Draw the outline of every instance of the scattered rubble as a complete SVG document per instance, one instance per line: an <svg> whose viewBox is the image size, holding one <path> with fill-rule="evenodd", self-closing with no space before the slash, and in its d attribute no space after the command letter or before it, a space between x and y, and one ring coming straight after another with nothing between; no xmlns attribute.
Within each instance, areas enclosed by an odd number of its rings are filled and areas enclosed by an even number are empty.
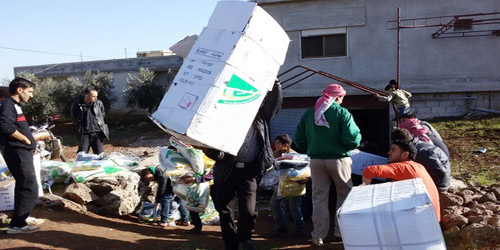
<svg viewBox="0 0 500 250"><path fill-rule="evenodd" d="M74 183L69 185L66 189L63 196L79 204L86 206L88 210L99 214L110 215L121 215L133 213L137 208L140 202L140 198L138 190L140 177L137 173L129 171L121 171L112 176L98 177L91 180L85 183Z"/></svg>
<svg viewBox="0 0 500 250"><path fill-rule="evenodd" d="M449 191L441 194L441 209L442 219L441 223L444 233L452 238L452 244L458 246L474 249L486 247L497 247L500 242L500 203L497 198L500 191L500 184L495 184L489 187L485 187L474 185L464 187L463 185L457 186L452 186Z"/></svg>

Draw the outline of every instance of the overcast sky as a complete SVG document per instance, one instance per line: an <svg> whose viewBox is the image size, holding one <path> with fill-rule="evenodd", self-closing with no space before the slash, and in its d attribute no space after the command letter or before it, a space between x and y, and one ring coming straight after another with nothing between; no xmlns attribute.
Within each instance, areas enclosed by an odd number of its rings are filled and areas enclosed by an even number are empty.
<svg viewBox="0 0 500 250"><path fill-rule="evenodd" d="M13 79L13 68L19 66L37 65L70 62L80 62L83 54L83 61L110 59L128 58L135 57L137 51L167 50L170 46L188 35L199 34L206 25L211 14L215 7L217 0L136 0L93 0L79 1L57 0L1 0L0 8L0 79Z"/></svg>

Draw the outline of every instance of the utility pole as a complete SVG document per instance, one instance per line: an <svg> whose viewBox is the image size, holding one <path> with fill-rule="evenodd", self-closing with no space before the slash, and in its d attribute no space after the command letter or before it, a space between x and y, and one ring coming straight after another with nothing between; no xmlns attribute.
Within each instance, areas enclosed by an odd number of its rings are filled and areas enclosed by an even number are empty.
<svg viewBox="0 0 500 250"><path fill-rule="evenodd" d="M82 52L80 52L81 62L83 62L83 56Z"/></svg>
<svg viewBox="0 0 500 250"><path fill-rule="evenodd" d="M125 47L124 51L125 49L125 57L127 60L127 49Z"/></svg>

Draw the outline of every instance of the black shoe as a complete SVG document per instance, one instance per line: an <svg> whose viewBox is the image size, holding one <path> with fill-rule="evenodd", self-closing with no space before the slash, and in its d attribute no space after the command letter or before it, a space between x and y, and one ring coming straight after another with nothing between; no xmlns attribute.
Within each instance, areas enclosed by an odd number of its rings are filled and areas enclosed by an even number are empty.
<svg viewBox="0 0 500 250"><path fill-rule="evenodd" d="M200 228L193 228L191 229L186 231L186 234L190 234L197 235L201 234L202 232Z"/></svg>
<svg viewBox="0 0 500 250"><path fill-rule="evenodd" d="M243 250L254 250L256 249L254 243L253 244L252 240L248 240L246 241L241 243L242 247Z"/></svg>

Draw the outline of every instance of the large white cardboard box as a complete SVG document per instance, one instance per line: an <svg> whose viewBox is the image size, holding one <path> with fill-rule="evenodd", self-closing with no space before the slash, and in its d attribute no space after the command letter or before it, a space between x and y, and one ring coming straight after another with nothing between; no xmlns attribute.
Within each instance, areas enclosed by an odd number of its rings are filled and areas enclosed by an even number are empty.
<svg viewBox="0 0 500 250"><path fill-rule="evenodd" d="M157 124L169 133L190 144L214 148L236 155L242 144L246 134L266 94L272 88L280 67L284 61L290 40L285 32L273 18L255 3L236 1L220 1L217 5L208 23L194 44L168 91L165 95L158 109L151 117Z"/></svg>
<svg viewBox="0 0 500 250"><path fill-rule="evenodd" d="M338 219L345 249L367 250L374 249L387 249L418 250L425 249L429 250L446 249L442 233L432 203L431 199L421 178L373 185L354 187L348 195L340 210Z"/></svg>

